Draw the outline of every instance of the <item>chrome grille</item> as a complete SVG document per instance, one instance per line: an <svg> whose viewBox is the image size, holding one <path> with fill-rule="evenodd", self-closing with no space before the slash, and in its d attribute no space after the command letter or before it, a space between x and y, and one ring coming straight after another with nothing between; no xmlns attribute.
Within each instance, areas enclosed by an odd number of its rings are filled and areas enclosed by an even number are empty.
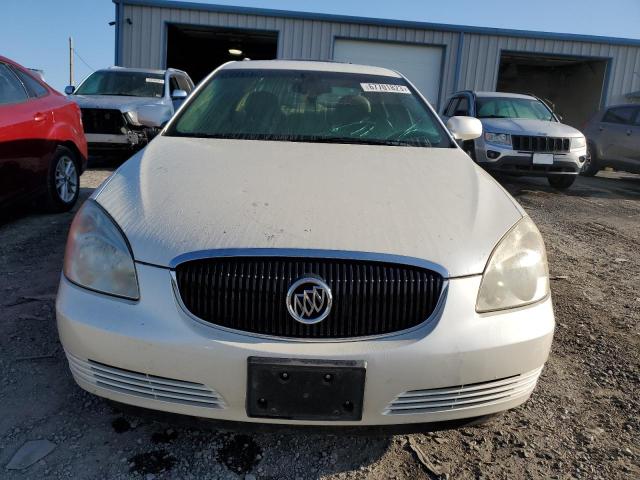
<svg viewBox="0 0 640 480"><path fill-rule="evenodd" d="M537 136L512 135L512 146L514 150L532 152L568 152L570 149L570 139L557 137Z"/></svg>
<svg viewBox="0 0 640 480"><path fill-rule="evenodd" d="M316 339L372 336L405 330L423 323L434 312L443 290L444 280L439 273L419 267L374 261L314 258L257 257L223 257L189 261L176 266L175 275L178 292L185 307L195 316L210 323L231 329L272 336ZM286 302L287 291L293 282L306 276L320 276L331 289L333 297L332 311L322 322L312 325L305 325L294 320L287 311Z"/></svg>
<svg viewBox="0 0 640 480"><path fill-rule="evenodd" d="M125 121L123 115L120 110L112 109L82 108L81 110L84 133L107 134L112 134L119 135L123 134L122 128L125 126Z"/></svg>
<svg viewBox="0 0 640 480"><path fill-rule="evenodd" d="M469 409L485 407L508 401L516 397L530 393L534 389L542 368L530 372L501 379L490 381L444 388L408 391L401 394L389 404L383 414L389 415L416 414Z"/></svg>
<svg viewBox="0 0 640 480"><path fill-rule="evenodd" d="M224 408L225 404L221 397L214 391L202 384L167 378L136 372L115 367L91 360L85 361L67 353L70 369L74 377L97 386L120 393L167 402L210 408Z"/></svg>

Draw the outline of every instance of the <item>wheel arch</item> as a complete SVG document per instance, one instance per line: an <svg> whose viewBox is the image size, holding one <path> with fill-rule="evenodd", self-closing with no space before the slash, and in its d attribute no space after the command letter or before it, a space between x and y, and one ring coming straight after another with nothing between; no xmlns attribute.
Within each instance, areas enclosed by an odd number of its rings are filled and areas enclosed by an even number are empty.
<svg viewBox="0 0 640 480"><path fill-rule="evenodd" d="M595 154L597 159L599 160L603 160L603 157L601 148L598 142L592 138L587 138L587 146L591 155Z"/></svg>
<svg viewBox="0 0 640 480"><path fill-rule="evenodd" d="M78 163L78 168L81 175L85 171L86 170L87 160L80 150L74 142L70 140L58 141L57 145L65 147L74 153L75 156Z"/></svg>

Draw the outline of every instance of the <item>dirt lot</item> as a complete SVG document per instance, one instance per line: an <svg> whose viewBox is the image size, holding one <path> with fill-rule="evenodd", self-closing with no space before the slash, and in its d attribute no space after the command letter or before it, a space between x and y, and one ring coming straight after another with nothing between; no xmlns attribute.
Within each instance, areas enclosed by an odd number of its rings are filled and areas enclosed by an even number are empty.
<svg viewBox="0 0 640 480"><path fill-rule="evenodd" d="M71 379L55 328L54 299L71 214L49 216L23 211L0 223L0 477L10 479L35 478L103 479L108 478L291 478L512 478L640 478L640 289L640 177L610 173L591 179L581 178L567 194L550 190L545 181L504 182L539 225L547 243L558 326L551 357L530 402L480 427L416 434L337 434L333 433L230 431L208 423L124 410L80 390ZM16 451L28 440L46 439L56 445L49 455L23 471L4 469ZM108 174L109 170L92 170L83 175L83 200Z"/></svg>

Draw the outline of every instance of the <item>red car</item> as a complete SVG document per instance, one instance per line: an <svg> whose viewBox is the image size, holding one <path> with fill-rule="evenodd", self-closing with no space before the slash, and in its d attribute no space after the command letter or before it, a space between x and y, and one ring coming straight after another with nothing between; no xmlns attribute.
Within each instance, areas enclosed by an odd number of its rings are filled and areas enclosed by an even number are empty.
<svg viewBox="0 0 640 480"><path fill-rule="evenodd" d="M77 200L80 188L79 179L87 164L87 145L82 125L79 107L42 81L36 74L0 55L0 210L15 202L36 199L49 211L56 212L69 211Z"/></svg>

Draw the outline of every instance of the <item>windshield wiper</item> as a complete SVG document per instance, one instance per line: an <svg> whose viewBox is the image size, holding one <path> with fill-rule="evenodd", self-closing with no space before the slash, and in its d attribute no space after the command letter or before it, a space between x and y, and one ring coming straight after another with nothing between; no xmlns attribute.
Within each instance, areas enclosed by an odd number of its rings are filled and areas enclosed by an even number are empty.
<svg viewBox="0 0 640 480"><path fill-rule="evenodd" d="M395 140L377 139L356 138L348 137L319 137L308 140L300 140L302 141L306 141L318 143L327 143L350 144L355 144L393 146L413 146L411 147L420 146L415 143L404 141Z"/></svg>
<svg viewBox="0 0 640 480"><path fill-rule="evenodd" d="M230 133L226 134L222 133L218 134L212 133L190 132L174 132L168 132L169 136L179 137L200 138L212 138L232 140L258 140L288 142L323 143L352 143L360 145L381 145L414 147L419 146L414 143L397 140L370 139L364 138L340 137L297 137L288 135L248 134L236 134Z"/></svg>
<svg viewBox="0 0 640 480"><path fill-rule="evenodd" d="M487 115L483 116L479 116L479 118L511 118L511 117L499 115Z"/></svg>
<svg viewBox="0 0 640 480"><path fill-rule="evenodd" d="M123 93L79 93L79 95L87 95L106 96L134 96L136 95L132 95ZM76 94L78 94L77 91Z"/></svg>
<svg viewBox="0 0 640 480"><path fill-rule="evenodd" d="M231 133L224 133L216 134L200 132L180 132L176 130L167 132L167 136L194 138L221 139L242 140L252 140L275 141L298 141L284 135L268 134Z"/></svg>
<svg viewBox="0 0 640 480"><path fill-rule="evenodd" d="M395 140L356 138L348 137L318 137L314 136L300 137L279 134L214 134L195 132L181 132L171 131L167 134L171 136L195 138L225 139L244 140L279 141L314 143L358 144L393 146L408 146L415 147L420 145L411 142Z"/></svg>

